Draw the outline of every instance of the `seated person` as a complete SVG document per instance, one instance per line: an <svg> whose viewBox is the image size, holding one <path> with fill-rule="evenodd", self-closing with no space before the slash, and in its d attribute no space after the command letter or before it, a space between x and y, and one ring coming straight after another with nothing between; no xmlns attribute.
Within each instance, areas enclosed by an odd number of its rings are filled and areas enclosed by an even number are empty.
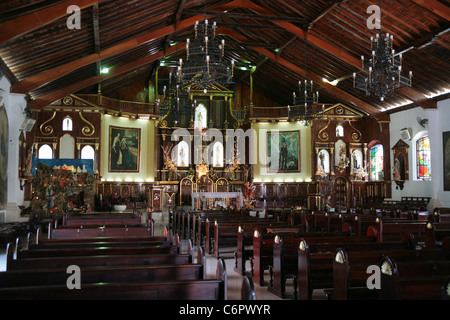
<svg viewBox="0 0 450 320"><path fill-rule="evenodd" d="M327 212L334 212L336 208L332 207L332 204L331 195L329 195L326 197L325 204L325 208Z"/></svg>

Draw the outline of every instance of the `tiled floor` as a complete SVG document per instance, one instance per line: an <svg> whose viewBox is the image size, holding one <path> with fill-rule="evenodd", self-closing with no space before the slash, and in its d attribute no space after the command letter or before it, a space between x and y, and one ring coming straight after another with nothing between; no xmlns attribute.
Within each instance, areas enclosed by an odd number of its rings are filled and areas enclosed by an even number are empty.
<svg viewBox="0 0 450 320"><path fill-rule="evenodd" d="M234 264L235 262L233 253L231 251L230 254L225 253L223 256L227 273L227 288L228 300L241 300L241 291L243 276L234 271ZM254 286L257 300L282 300L281 298L268 291L267 286L260 286L254 282ZM213 256L206 254L206 268L207 278L214 278L216 273L217 263L217 259ZM153 218L155 221L155 235L163 235L164 226L168 225L167 215L154 215ZM5 248L0 249L0 271L6 271L6 261ZM292 281L287 283L286 292L293 295L293 286ZM314 299L324 299L324 295L320 291L317 295L315 291ZM187 247L187 241L182 239L181 241L182 245L182 251L184 252ZM250 270L250 263L247 262L246 270ZM266 281L269 282L269 275L266 271ZM197 248L194 247L195 253Z"/></svg>

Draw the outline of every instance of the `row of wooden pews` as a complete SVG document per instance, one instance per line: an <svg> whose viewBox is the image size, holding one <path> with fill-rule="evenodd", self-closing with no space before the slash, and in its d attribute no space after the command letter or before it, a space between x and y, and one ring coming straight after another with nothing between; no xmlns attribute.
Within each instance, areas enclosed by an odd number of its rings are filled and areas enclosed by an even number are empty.
<svg viewBox="0 0 450 320"><path fill-rule="evenodd" d="M381 290L368 290L365 282L369 276L366 271L369 265L382 266L382 260L389 256L389 263L415 262L419 260L424 265L433 266L443 274L433 273L432 278L444 277L439 293L430 293L429 298L444 298L448 296L447 281L450 276L450 271L446 268L450 243L450 224L447 215L436 210L432 213L421 211L383 208L383 210L374 209L363 213L334 213L285 210L271 218L261 218L249 217L241 213L207 212L193 212L181 214L173 221L175 226L181 227L186 237L193 240L208 253L213 254L219 259L222 253L221 248L228 247L235 251L235 271L252 279L261 286L268 285L269 291L283 298L291 297L286 288L286 281L292 279L294 286L293 298L312 299L314 289L326 290L329 299L345 299L360 298L379 299L385 297L399 298L409 296L393 296L393 282L395 278ZM366 252L370 263L353 269L342 266L342 270L354 270L355 274L339 276L334 265L346 260L347 256L362 258ZM439 267L431 254L435 250L437 257L445 257ZM270 281L265 280L265 271L269 271ZM249 260L251 269L246 271L246 264ZM416 289L419 295L427 290ZM383 284L389 279L383 274ZM382 270L388 270L386 261Z"/></svg>
<svg viewBox="0 0 450 320"><path fill-rule="evenodd" d="M129 299L172 300L227 300L227 274L224 261L218 258L215 279L206 278L205 254L202 247L199 247L194 258L192 242L188 241L187 251L182 253L179 235L172 236L172 232L167 232L162 236L155 236L148 224L143 225L135 224L131 226L115 221L110 226L104 216L95 222L95 217L89 217L89 224L64 224L64 227L50 228L48 237L44 239L39 229L34 244L30 234L25 245L17 238L15 245L8 243L6 258L6 271L0 273L0 299L82 299L109 300L116 299L125 300ZM252 279L245 278L242 284L242 299L255 299ZM82 288L71 288L76 284ZM77 271L80 277L75 277Z"/></svg>
<svg viewBox="0 0 450 320"><path fill-rule="evenodd" d="M436 242L431 246L429 241L422 242L417 240L414 235L420 228L409 220L384 220L376 217L373 228L368 228L365 236L350 234L346 236L327 235L323 236L308 233L296 235L275 235L273 242L273 260L271 268L273 276L273 280L268 289L275 294L283 298L287 297L285 284L287 279L292 278L294 285L294 298L305 299L312 299L313 290L320 289L327 291L329 298L336 299L364 298L375 299L389 297L397 298L408 297L407 294L397 296L395 292L398 288L397 278L389 278L385 275L392 273L387 271L382 278L381 290L367 290L366 282L369 276L366 272L368 266L375 265L380 266L381 270L388 270L380 262L383 258L388 257L398 262L415 262L419 261L429 265L433 272L421 273L419 277L428 278L439 278L437 282L441 281L437 291L430 292L416 288L416 295L411 297L426 299L433 299L446 297L444 288L448 288L450 252L449 237L440 242ZM435 238L434 233L438 230L442 230L444 235L449 225L444 223L434 223L424 221L419 224L424 227L425 239ZM384 233L387 229L392 236L396 232L397 237L387 238ZM357 266L352 268L348 266L348 261L354 261ZM255 270L257 270L256 262L259 258L254 255ZM265 248L265 254L270 254L269 248ZM445 261L438 265L437 260ZM255 237L255 242L262 240ZM413 280L408 286L413 287ZM258 281L262 280L259 273ZM254 244L254 254L256 249Z"/></svg>

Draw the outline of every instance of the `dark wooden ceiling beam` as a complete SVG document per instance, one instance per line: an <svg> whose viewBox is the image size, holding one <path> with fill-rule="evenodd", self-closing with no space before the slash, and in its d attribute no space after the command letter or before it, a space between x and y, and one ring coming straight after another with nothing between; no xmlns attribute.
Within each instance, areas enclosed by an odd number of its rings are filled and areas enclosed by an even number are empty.
<svg viewBox="0 0 450 320"><path fill-rule="evenodd" d="M302 18L290 16L285 16L267 15L259 14L237 13L232 12L214 11L188 10L186 10L185 13L188 14L201 14L211 16L216 16L226 18L239 18L259 20L266 20L264 21L270 20L287 21L292 22L303 23L307 22L305 18Z"/></svg>
<svg viewBox="0 0 450 320"><path fill-rule="evenodd" d="M94 46L94 50L96 54L99 54L101 50L100 38L99 29L99 11L98 4L95 4L92 8L93 22L93 26ZM96 64L97 66L97 74L100 74L101 65L101 61L99 59Z"/></svg>
<svg viewBox="0 0 450 320"><path fill-rule="evenodd" d="M112 69L109 73L95 76L75 83L62 89L56 90L28 102L28 107L35 109L39 109L45 107L53 102L66 96L77 92L85 88L96 84L106 80L136 69L158 60L167 55L173 54L178 50L177 47L171 47L166 50L159 51L153 54L131 62L119 67Z"/></svg>
<svg viewBox="0 0 450 320"><path fill-rule="evenodd" d="M324 11L311 21L308 26L308 29L312 29L315 23L316 23L321 19L324 17L337 6L347 0L335 0L337 1L333 1L333 3Z"/></svg>
<svg viewBox="0 0 450 320"><path fill-rule="evenodd" d="M327 83L323 82L321 77L309 72L289 61L264 48L258 47L252 47L253 50L267 57L273 61L289 69L303 77L307 77L326 89L329 94L335 96L336 98L344 103L350 103L356 107L380 121L384 121L389 120L389 116L385 114L379 109L363 101L340 89ZM219 33L225 34L242 42L249 41L245 37L231 30L225 28L221 28L216 32Z"/></svg>
<svg viewBox="0 0 450 320"><path fill-rule="evenodd" d="M68 0L43 9L17 18L9 21L6 21L0 24L0 41L0 45L2 45L9 41L27 33L31 32L39 28L57 20L67 15L67 8L71 5L76 5L82 9L104 2L109 0Z"/></svg>
<svg viewBox="0 0 450 320"><path fill-rule="evenodd" d="M347 63L361 70L362 68L361 61L341 50L331 45L310 33L308 33L307 41L311 43L321 49L333 55L338 58L342 61ZM409 99L414 98L413 100L417 105L422 106L426 105L428 109L432 105L433 106L438 107L435 101L427 98L427 97L411 88L409 88L408 92L409 94L405 97ZM305 32L298 27L286 21L273 21L284 28L288 31L302 38L305 38ZM272 15L269 11L254 3L250 0L243 0L243 5L248 8L265 15ZM403 93L408 90L403 90L398 93Z"/></svg>
<svg viewBox="0 0 450 320"><path fill-rule="evenodd" d="M436 0L414 0L412 1L440 16L448 21L450 20L450 8L446 5Z"/></svg>
<svg viewBox="0 0 450 320"><path fill-rule="evenodd" d="M165 36L194 25L196 21L203 20L205 16L201 15L197 15L180 21L179 23L170 25L126 41L117 44L106 49L101 50L100 53L94 53L44 72L22 80L16 83L11 86L11 92L18 93L27 93L46 84L89 64L95 63L100 60L119 54L145 43ZM236 0L215 8L218 10L227 10L240 4L242 0Z"/></svg>

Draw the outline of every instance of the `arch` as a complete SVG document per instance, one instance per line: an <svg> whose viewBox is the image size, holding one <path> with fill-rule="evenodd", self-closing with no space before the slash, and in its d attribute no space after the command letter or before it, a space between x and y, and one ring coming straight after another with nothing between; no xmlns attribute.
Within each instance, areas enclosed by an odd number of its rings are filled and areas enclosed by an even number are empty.
<svg viewBox="0 0 450 320"><path fill-rule="evenodd" d="M190 163L189 158L190 160L189 144L185 141L180 141L177 145L175 149L176 155L175 153L176 158L175 159L177 167L188 167Z"/></svg>
<svg viewBox="0 0 450 320"><path fill-rule="evenodd" d="M344 129L342 125L343 124L339 124L337 125L336 126L336 137L344 137Z"/></svg>
<svg viewBox="0 0 450 320"><path fill-rule="evenodd" d="M373 144L373 146L369 148L369 172L370 180L375 181L380 181L384 180L384 152L383 145L380 143L376 143L378 144Z"/></svg>
<svg viewBox="0 0 450 320"><path fill-rule="evenodd" d="M53 159L53 149L47 144L43 144L45 145L40 146L38 150L38 159Z"/></svg>
<svg viewBox="0 0 450 320"><path fill-rule="evenodd" d="M207 111L204 105L200 103L196 108L195 110L194 129L201 130L205 128L207 128Z"/></svg>
<svg viewBox="0 0 450 320"><path fill-rule="evenodd" d="M318 169L322 170L326 173L329 173L330 171L330 156L328 151L324 149L321 149L318 154L317 162L318 164Z"/></svg>
<svg viewBox="0 0 450 320"><path fill-rule="evenodd" d="M81 159L90 159L95 160L95 151L93 147L89 145L85 145L81 150Z"/></svg>
<svg viewBox="0 0 450 320"><path fill-rule="evenodd" d="M74 159L75 157L75 140L73 136L68 133L65 133L60 139L59 154L59 158L64 159Z"/></svg>
<svg viewBox="0 0 450 320"><path fill-rule="evenodd" d="M62 130L65 131L72 131L73 129L73 122L70 116L66 116L63 120L62 125Z"/></svg>
<svg viewBox="0 0 450 320"><path fill-rule="evenodd" d="M212 153L213 157L212 161L213 163L213 167L223 167L224 165L224 150L223 145L221 142L217 141L212 145L213 149Z"/></svg>
<svg viewBox="0 0 450 320"><path fill-rule="evenodd" d="M431 181L431 151L430 142L427 131L422 131L415 135L413 142L413 164L414 180Z"/></svg>

